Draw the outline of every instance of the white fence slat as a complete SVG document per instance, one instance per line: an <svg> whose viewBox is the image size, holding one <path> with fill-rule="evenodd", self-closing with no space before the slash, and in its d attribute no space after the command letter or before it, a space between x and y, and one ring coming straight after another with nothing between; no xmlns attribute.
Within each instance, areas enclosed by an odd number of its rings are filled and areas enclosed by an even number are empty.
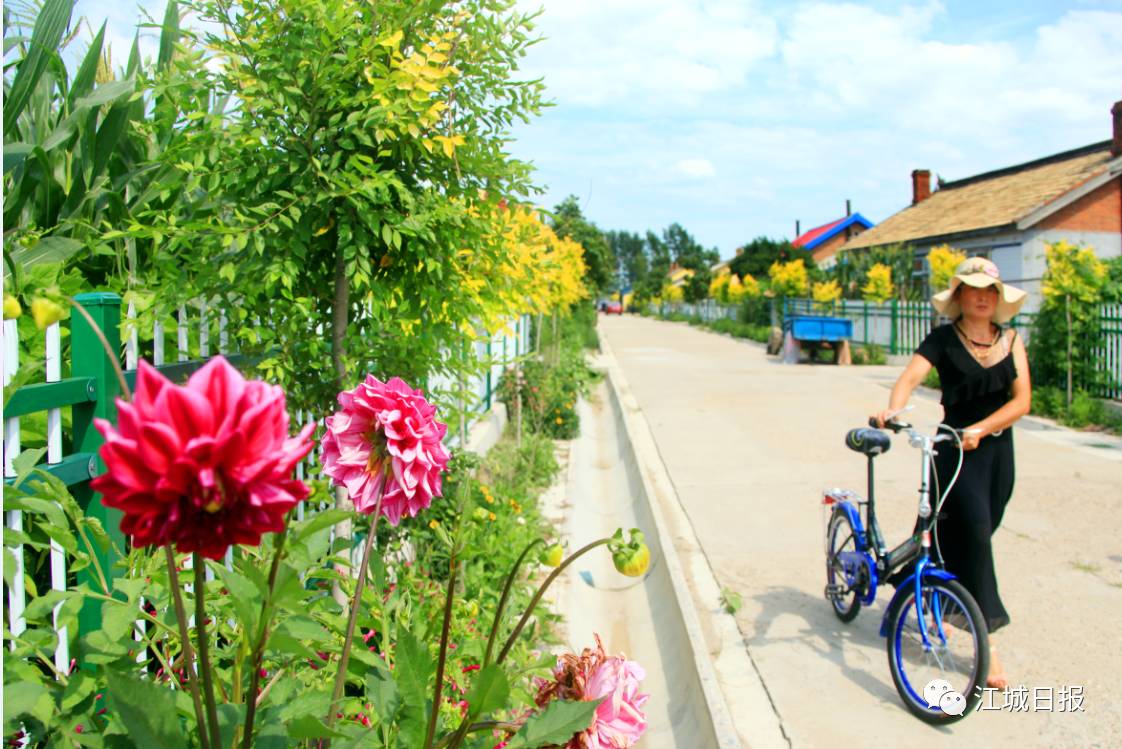
<svg viewBox="0 0 1122 749"><path fill-rule="evenodd" d="M208 307L206 301L202 300L199 305L199 338L200 358L206 360L209 356L209 328Z"/></svg>
<svg viewBox="0 0 1122 749"><path fill-rule="evenodd" d="M26 599L24 579L25 563L22 544L9 547L15 559L15 567L12 584L9 588L8 610L9 618L9 629L13 636L18 636L27 628L23 615L26 605ZM17 319L4 320L4 385L10 384L18 369L19 355L19 347ZM18 417L4 419L4 474L6 478L15 477L14 460L21 448L20 421ZM17 510L5 512L6 527L15 532L23 532L22 512ZM14 640L10 645L15 648Z"/></svg>
<svg viewBox="0 0 1122 749"><path fill-rule="evenodd" d="M153 366L162 366L165 362L165 350L164 327L161 321L158 320L153 323Z"/></svg>
<svg viewBox="0 0 1122 749"><path fill-rule="evenodd" d="M127 308L126 317L126 322L128 333L125 346L125 369L129 371L137 369L139 345L138 336L139 333L136 320L137 316L136 308L134 303L130 302Z"/></svg>
<svg viewBox="0 0 1122 749"><path fill-rule="evenodd" d="M177 337L177 361L182 362L188 361L189 357L188 326L188 317L185 305L180 305L177 315L177 323L176 327Z"/></svg>
<svg viewBox="0 0 1122 749"><path fill-rule="evenodd" d="M222 309L219 314L219 353L225 355L229 353L228 336L228 327L226 311Z"/></svg>
<svg viewBox="0 0 1122 749"><path fill-rule="evenodd" d="M58 382L61 378L61 351L59 322L48 326L45 332L45 382ZM56 464L62 461L62 439L61 408L55 408L47 410L47 464ZM67 563L64 548L52 539L50 546L51 589L62 591L67 589ZM62 605L61 601L53 610L53 622L58 637L54 658L56 669L61 673L67 673L69 669L68 628L58 626L58 616Z"/></svg>

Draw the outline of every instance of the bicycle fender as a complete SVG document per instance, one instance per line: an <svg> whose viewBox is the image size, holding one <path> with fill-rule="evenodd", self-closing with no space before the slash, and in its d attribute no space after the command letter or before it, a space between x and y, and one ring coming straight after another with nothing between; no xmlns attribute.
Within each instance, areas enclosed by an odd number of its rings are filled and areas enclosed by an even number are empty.
<svg viewBox="0 0 1122 749"><path fill-rule="evenodd" d="M857 506L852 503L847 501L835 503L834 512L841 512L845 514L855 532L858 548L864 549L867 545L866 532L862 522L860 512Z"/></svg>
<svg viewBox="0 0 1122 749"><path fill-rule="evenodd" d="M914 585L915 577L915 573L907 577L897 588L884 613L880 629L880 637L887 637L889 624L889 614L897 600L909 592L910 587ZM955 575L943 569L934 567L926 567L922 573L925 578L930 577L948 581L957 579Z"/></svg>

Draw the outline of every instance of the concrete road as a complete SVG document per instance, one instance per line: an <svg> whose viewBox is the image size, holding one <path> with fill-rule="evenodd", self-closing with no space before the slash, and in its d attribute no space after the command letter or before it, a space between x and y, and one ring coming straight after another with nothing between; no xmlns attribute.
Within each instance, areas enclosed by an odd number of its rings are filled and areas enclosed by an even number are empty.
<svg viewBox="0 0 1122 749"><path fill-rule="evenodd" d="M1013 685L1027 687L1029 712L994 709L977 713L949 728L932 728L909 716L895 692L878 629L888 595L847 625L837 621L824 597L822 488L840 485L865 492L865 458L843 447L844 433L884 406L897 369L884 367L783 366L756 345L687 326L629 316L602 319L600 326L646 416L681 501L720 584L741 593L745 602L736 620L792 747L927 746L1042 747L1122 747L1122 463L1122 440L1026 425L1016 427L1017 486L994 542L1001 592L1013 624L994 635ZM878 459L878 515L891 545L907 536L915 519L920 454L898 438L890 453ZM936 400L917 396L912 422L934 425L942 414ZM1081 705L1070 699L1060 712L1061 689L1069 695L1082 689ZM996 693L993 707L1002 707L1002 694ZM1049 692L1054 703L1051 711L1044 709Z"/></svg>

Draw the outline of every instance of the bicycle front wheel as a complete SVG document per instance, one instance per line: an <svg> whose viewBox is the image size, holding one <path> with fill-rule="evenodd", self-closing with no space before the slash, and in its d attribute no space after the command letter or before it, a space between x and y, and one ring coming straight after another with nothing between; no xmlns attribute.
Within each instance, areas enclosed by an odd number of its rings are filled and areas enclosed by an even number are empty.
<svg viewBox="0 0 1122 749"><path fill-rule="evenodd" d="M962 584L956 581L928 578L922 582L918 607L914 587L910 585L907 593L894 600L889 611L889 634L887 641L889 666L897 691L910 711L922 720L934 724L947 724L959 720L978 706L990 665L987 628L978 604ZM961 697L943 697L951 690Z"/></svg>

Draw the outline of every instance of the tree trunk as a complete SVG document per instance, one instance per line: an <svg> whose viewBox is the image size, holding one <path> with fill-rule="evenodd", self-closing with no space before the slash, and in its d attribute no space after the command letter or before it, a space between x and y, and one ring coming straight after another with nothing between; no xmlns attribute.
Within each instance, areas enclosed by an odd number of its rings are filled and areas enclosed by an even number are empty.
<svg viewBox="0 0 1122 749"><path fill-rule="evenodd" d="M1072 354L1073 344L1071 308L1071 300L1070 295L1065 295L1065 311L1067 331L1067 353L1066 357L1067 391L1067 407L1070 408L1073 400L1073 373Z"/></svg>
<svg viewBox="0 0 1122 749"><path fill-rule="evenodd" d="M345 340L347 327L349 320L349 284L346 273L344 250L336 240L336 259L334 275L334 298L332 312L332 361L338 387L340 391L346 386ZM335 508L349 511L354 508L345 487L335 487ZM349 519L335 525L335 537L353 540L353 526ZM349 605L348 598L339 583L335 582L332 588L332 594L335 601L345 608ZM340 572L346 575L348 571L353 575L356 567L352 564L346 569L336 568Z"/></svg>

